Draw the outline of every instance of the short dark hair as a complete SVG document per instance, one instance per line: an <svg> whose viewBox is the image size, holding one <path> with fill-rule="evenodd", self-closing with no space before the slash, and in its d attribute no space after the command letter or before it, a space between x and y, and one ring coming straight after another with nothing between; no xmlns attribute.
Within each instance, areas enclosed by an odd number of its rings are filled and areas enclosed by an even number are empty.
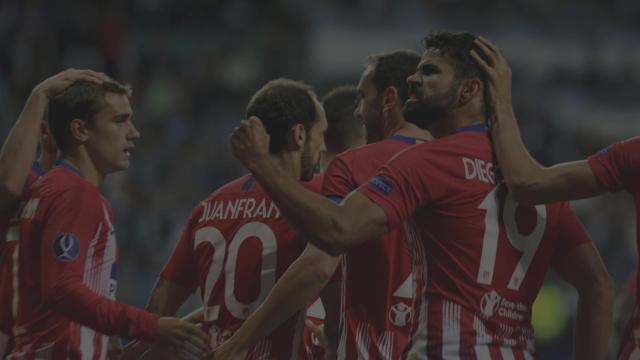
<svg viewBox="0 0 640 360"><path fill-rule="evenodd" d="M368 64L373 66L373 81L376 86L378 93L382 92L387 88L391 86L396 88L403 104L408 99L409 93L409 88L407 82L407 78L414 73L420 60L420 56L416 51L404 49L400 49L389 52L371 55L368 59Z"/></svg>
<svg viewBox="0 0 640 360"><path fill-rule="evenodd" d="M113 93L125 95L130 98L132 92L131 87L111 79L100 84L86 81L76 81L59 94L52 98L49 103L47 116L49 126L51 133L60 149L64 149L68 144L70 135L70 125L73 119L80 119L91 124L94 116L106 105L104 97L108 93Z"/></svg>
<svg viewBox="0 0 640 360"><path fill-rule="evenodd" d="M357 137L363 134L363 125L361 121L356 120L353 114L355 109L358 96L358 92L356 87L352 85L343 85L333 89L322 98L322 104L326 115L328 126L325 136L325 141L328 151L334 153L339 153L351 147Z"/></svg>
<svg viewBox="0 0 640 360"><path fill-rule="evenodd" d="M433 32L427 35L424 39L425 50L435 49L443 56L452 61L456 74L456 78L460 80L472 78L479 78L484 84L485 80L484 73L480 67L470 55L470 51L474 49L480 56L484 58L483 52L473 43L477 37L473 34L465 32L448 32L443 31L439 32Z"/></svg>
<svg viewBox="0 0 640 360"><path fill-rule="evenodd" d="M311 86L298 81L283 78L279 78L268 82L253 95L246 108L246 118L253 116L260 118L270 136L270 152L274 153L281 152L287 144L287 133L295 124L302 124L308 133L316 121L317 111L315 101L316 96Z"/></svg>

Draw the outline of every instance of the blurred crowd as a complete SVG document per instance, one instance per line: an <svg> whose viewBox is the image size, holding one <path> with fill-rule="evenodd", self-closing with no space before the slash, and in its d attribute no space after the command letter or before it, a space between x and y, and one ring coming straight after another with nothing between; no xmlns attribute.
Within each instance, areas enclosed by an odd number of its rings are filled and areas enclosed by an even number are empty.
<svg viewBox="0 0 640 360"><path fill-rule="evenodd" d="M338 84L356 84L368 54L402 47L420 50L422 37L432 29L464 30L488 36L504 50L514 70L514 102L527 146L545 164L582 158L619 139L640 133L640 102L634 101L640 91L640 2L633 0L483 0L479 1L445 0L400 1L382 0L337 0L311 3L288 0L261 1L257 0L180 1L156 0L104 1L57 0L0 1L0 135L5 138L34 84L67 67L97 69L132 85L135 122L143 137L136 143L131 170L109 177L103 188L114 207L121 262L119 299L143 307L156 276L172 250L190 210L211 191L245 171L230 157L228 135L242 117L250 95L270 78L285 76L313 84L320 96ZM619 288L636 262L634 208L627 195L611 195L573 204L601 252ZM559 344L540 358L561 360L570 348L570 316L574 311L575 295L552 276L543 293L539 321L542 355L546 345ZM547 319L554 311L561 314Z"/></svg>

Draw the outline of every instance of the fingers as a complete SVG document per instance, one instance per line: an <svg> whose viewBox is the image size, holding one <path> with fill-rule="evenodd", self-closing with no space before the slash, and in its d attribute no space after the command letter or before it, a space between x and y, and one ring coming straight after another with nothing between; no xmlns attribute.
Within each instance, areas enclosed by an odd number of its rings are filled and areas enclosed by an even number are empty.
<svg viewBox="0 0 640 360"><path fill-rule="evenodd" d="M485 62L491 66L492 66L497 63L496 62L496 53L492 50L483 42L479 39L475 39L474 43L478 48L478 49L482 51L487 60ZM476 54L479 55L481 54Z"/></svg>
<svg viewBox="0 0 640 360"><path fill-rule="evenodd" d="M497 46L487 39L481 36L480 36L475 40L479 41L492 51L493 53L497 54L501 54L501 52L499 48Z"/></svg>
<svg viewBox="0 0 640 360"><path fill-rule="evenodd" d="M106 74L87 69L81 70L72 69L68 69L64 74L63 79L69 81L74 82L79 80L83 80L100 84L106 81L109 81L110 79Z"/></svg>
<svg viewBox="0 0 640 360"><path fill-rule="evenodd" d="M489 65L475 50L471 50L470 53L471 56L478 64L484 71L489 73L494 70L489 66Z"/></svg>
<svg viewBox="0 0 640 360"><path fill-rule="evenodd" d="M209 352L209 336L203 331L198 327L192 324L187 323L186 329L188 334L188 341L198 349L204 352Z"/></svg>

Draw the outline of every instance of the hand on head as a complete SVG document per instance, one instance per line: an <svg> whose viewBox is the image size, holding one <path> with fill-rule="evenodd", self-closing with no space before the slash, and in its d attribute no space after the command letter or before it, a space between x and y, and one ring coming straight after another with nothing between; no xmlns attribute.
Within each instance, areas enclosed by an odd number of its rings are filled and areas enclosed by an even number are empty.
<svg viewBox="0 0 640 360"><path fill-rule="evenodd" d="M501 106L512 107L512 95L511 88L512 74L511 69L506 59L498 47L482 37L478 37L475 41L475 45L477 46L478 50L471 50L470 55L475 60L485 73L486 77L486 82L485 95L489 113L493 116L496 112L497 108Z"/></svg>
<svg viewBox="0 0 640 360"><path fill-rule="evenodd" d="M39 84L33 89L33 93L42 94L48 99L54 97L63 91L72 84L77 81L86 81L98 84L111 80L106 74L97 72L92 70L82 70L70 68L48 78Z"/></svg>
<svg viewBox="0 0 640 360"><path fill-rule="evenodd" d="M248 120L242 120L239 127L234 130L230 139L231 146L234 156L246 166L250 170L257 164L269 156L269 148L270 138L265 129L260 119L256 117L252 117Z"/></svg>

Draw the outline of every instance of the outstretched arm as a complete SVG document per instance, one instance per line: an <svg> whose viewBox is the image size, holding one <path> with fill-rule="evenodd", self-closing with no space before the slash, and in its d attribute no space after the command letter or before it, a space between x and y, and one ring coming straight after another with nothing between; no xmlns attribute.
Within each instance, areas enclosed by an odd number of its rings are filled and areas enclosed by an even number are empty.
<svg viewBox="0 0 640 360"><path fill-rule="evenodd" d="M600 185L587 161L579 161L560 164L550 167L543 167L529 154L522 140L512 106L511 91L511 70L506 60L499 49L487 40L481 37L476 40L477 50L472 50L471 55L484 71L486 76L486 97L492 120L491 128L494 146L500 167L506 183L516 200L525 204L536 204L591 197L606 191ZM483 59L478 52L484 54Z"/></svg>
<svg viewBox="0 0 640 360"><path fill-rule="evenodd" d="M244 120L231 136L231 143L234 154L254 175L281 211L288 222L305 238L318 247L332 254L337 255L358 244L375 239L387 232L387 219L384 211L365 196L357 192L353 192L339 205L321 195L306 189L292 177L282 176L283 172L269 154L269 137L259 119L253 117L249 120Z"/></svg>

